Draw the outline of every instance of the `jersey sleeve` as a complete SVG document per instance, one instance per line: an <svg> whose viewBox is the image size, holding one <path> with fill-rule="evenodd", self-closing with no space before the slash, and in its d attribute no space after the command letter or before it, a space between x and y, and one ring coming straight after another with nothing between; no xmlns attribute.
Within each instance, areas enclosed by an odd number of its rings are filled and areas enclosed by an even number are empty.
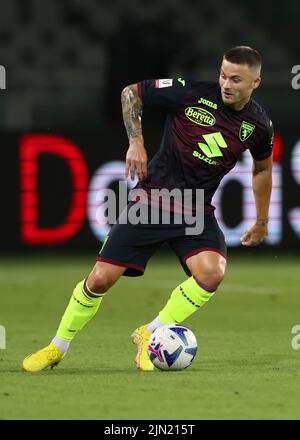
<svg viewBox="0 0 300 440"><path fill-rule="evenodd" d="M267 124L266 130L264 135L259 143L250 148L249 150L253 158L253 159L258 161L263 160L267 158L272 154L273 150L274 134L274 130L273 125L271 120L269 120Z"/></svg>
<svg viewBox="0 0 300 440"><path fill-rule="evenodd" d="M170 110L178 108L184 101L184 99L189 90L193 87L193 81L187 80L180 78L176 79L152 79L144 80L138 83L138 93L142 101L144 106L160 107L165 108Z"/></svg>

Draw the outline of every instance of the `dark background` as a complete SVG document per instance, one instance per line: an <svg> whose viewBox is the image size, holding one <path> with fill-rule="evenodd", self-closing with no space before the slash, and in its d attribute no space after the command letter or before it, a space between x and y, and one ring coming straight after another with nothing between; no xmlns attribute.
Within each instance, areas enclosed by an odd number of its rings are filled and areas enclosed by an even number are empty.
<svg viewBox="0 0 300 440"><path fill-rule="evenodd" d="M0 0L0 64L6 68L6 90L0 90L1 181L2 197L1 212L2 250L9 250L52 247L79 249L95 248L97 241L87 220L82 223L77 233L71 238L56 244L29 244L22 239L20 149L22 135L30 133L36 134L61 135L72 141L82 153L90 179L101 164L115 160L124 161L128 141L122 122L120 95L122 87L146 78L191 77L206 80L216 80L223 53L233 46L244 44L257 48L263 56L263 83L254 96L267 111L273 121L277 134L282 139L283 155L280 162L282 177L282 236L278 245L286 249L299 249L300 217L296 220L296 227L292 228L289 219L290 211L300 205L300 166L298 153L291 157L294 148L300 137L299 118L300 91L292 88L292 67L300 63L298 28L300 20L300 7L297 1L281 3L255 1L245 2L234 0L227 1L157 0L148 1L46 0ZM71 177L67 166L62 160L48 154L39 159L38 186L39 214L38 223L40 227L55 227L64 222L68 213L72 196ZM146 144L151 156L158 148L164 115L145 109L143 120ZM240 188L232 186L224 193L223 208L229 227L239 223L241 209L234 207L233 199L242 201L239 195Z"/></svg>

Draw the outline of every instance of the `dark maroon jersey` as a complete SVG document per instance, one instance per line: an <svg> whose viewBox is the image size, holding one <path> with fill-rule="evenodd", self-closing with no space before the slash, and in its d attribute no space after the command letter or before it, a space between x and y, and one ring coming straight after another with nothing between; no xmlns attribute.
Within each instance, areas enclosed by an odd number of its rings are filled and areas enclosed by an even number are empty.
<svg viewBox="0 0 300 440"><path fill-rule="evenodd" d="M165 108L167 112L167 116L160 148L149 163L147 178L138 183L137 187L142 188L149 193L152 188L161 189L204 189L205 211L214 211L211 200L223 177L234 167L242 152L248 149L255 160L264 160L272 154L273 140L273 126L264 109L252 99L241 111L236 111L223 104L219 83L213 82L200 82L179 78L177 79L145 80L138 84L138 92L144 106L153 106Z"/></svg>

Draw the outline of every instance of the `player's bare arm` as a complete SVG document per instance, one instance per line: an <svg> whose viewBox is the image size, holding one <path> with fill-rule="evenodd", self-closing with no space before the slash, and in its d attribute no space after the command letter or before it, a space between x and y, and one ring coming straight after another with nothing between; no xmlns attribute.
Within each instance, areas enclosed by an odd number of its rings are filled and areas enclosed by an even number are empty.
<svg viewBox="0 0 300 440"><path fill-rule="evenodd" d="M253 177L252 184L256 207L256 222L246 232L241 239L242 244L246 246L253 246L261 243L268 234L268 215L272 186L272 155L266 159L261 161L253 161Z"/></svg>
<svg viewBox="0 0 300 440"><path fill-rule="evenodd" d="M125 174L127 178L130 172L131 179L133 180L136 172L140 181L147 176L147 153L144 146L141 121L143 106L142 101L138 94L137 84L133 84L123 89L121 96L123 118L129 141L129 146L126 157L126 161Z"/></svg>

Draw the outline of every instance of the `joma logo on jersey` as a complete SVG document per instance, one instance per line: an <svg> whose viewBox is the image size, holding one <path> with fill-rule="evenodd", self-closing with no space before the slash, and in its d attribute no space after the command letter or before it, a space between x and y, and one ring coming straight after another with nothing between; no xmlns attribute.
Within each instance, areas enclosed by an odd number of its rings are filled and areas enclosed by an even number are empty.
<svg viewBox="0 0 300 440"><path fill-rule="evenodd" d="M217 109L218 108L217 104L210 101L206 99L201 97L198 101L199 104L203 104L208 106L214 109Z"/></svg>
<svg viewBox="0 0 300 440"><path fill-rule="evenodd" d="M216 123L216 119L215 118L211 113L204 109L199 107L189 107L185 109L185 115L186 115L188 119L197 124L203 126L212 126Z"/></svg>
<svg viewBox="0 0 300 440"><path fill-rule="evenodd" d="M240 127L239 135L240 139L242 142L249 138L253 132L256 126L248 122L243 121Z"/></svg>

